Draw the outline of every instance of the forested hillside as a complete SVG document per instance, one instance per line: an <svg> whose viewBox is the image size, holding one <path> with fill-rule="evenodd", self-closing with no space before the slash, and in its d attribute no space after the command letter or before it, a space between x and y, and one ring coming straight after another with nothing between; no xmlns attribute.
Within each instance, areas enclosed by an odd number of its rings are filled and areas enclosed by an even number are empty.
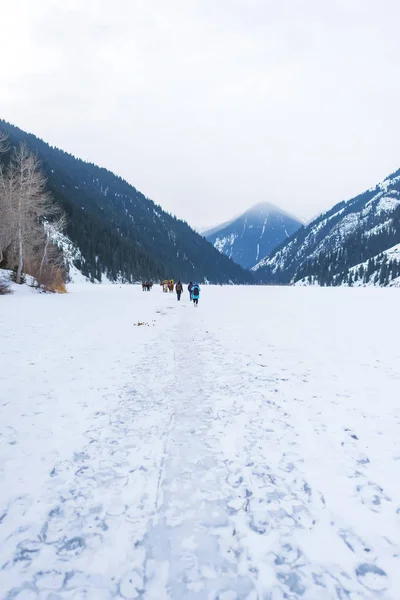
<svg viewBox="0 0 400 600"><path fill-rule="evenodd" d="M1 120L0 129L7 134L11 147L24 140L30 149L38 154L48 181L48 188L56 202L61 206L68 218L67 235L80 251L81 258L76 265L88 278L100 280L104 273L111 280L133 281L144 278L158 279L165 277L180 278L184 280L197 279L201 281L247 283L253 280L252 275L221 254L201 236L192 230L188 224L167 213L123 179L105 169L83 161L61 150L51 147L43 141Z"/></svg>
<svg viewBox="0 0 400 600"><path fill-rule="evenodd" d="M400 255L397 247L400 243L400 169L375 187L346 202L341 202L293 235L290 239L256 265L254 271L261 282L276 283L293 283L300 282L324 285L360 284L389 285L400 275Z"/></svg>

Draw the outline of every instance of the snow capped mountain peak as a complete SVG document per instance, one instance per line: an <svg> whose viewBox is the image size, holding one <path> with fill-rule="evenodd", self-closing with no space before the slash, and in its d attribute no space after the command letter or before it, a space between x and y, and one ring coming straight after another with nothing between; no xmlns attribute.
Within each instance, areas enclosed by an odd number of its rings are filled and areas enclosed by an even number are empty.
<svg viewBox="0 0 400 600"><path fill-rule="evenodd" d="M264 202L255 205L236 218L210 230L203 235L222 253L228 256L245 268L251 268L257 263L259 259L269 253L297 230L301 226L301 222L269 202Z"/></svg>
<svg viewBox="0 0 400 600"><path fill-rule="evenodd" d="M262 214L269 213L282 212L279 208L272 204L268 202L262 202L257 204L256 204L246 211L246 213L255 214Z"/></svg>
<svg viewBox="0 0 400 600"><path fill-rule="evenodd" d="M294 283L304 281L326 285L353 284L360 281L364 284L389 285L400 276L400 263L397 251L392 251L400 242L400 170L355 198L337 204L330 210L319 216L299 231L287 242L261 260L253 269L263 282Z"/></svg>
<svg viewBox="0 0 400 600"><path fill-rule="evenodd" d="M273 214L278 213L280 214L284 212L280 208L273 204L268 202L261 202L254 205L243 214L261 214L259 215L268 214Z"/></svg>

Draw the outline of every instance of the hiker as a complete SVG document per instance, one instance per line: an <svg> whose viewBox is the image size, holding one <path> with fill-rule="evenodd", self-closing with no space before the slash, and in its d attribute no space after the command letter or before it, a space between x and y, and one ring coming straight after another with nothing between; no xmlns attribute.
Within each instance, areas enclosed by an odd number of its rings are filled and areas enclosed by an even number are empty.
<svg viewBox="0 0 400 600"><path fill-rule="evenodd" d="M179 279L175 286L175 290L177 295L177 300L180 301L181 296L183 289L182 283Z"/></svg>
<svg viewBox="0 0 400 600"><path fill-rule="evenodd" d="M198 283L194 283L193 287L191 292L193 301L195 306L199 305L198 304L200 292L200 287Z"/></svg>
<svg viewBox="0 0 400 600"><path fill-rule="evenodd" d="M192 296L193 282L190 282L188 286L188 289L190 297L190 301L194 300L193 299Z"/></svg>

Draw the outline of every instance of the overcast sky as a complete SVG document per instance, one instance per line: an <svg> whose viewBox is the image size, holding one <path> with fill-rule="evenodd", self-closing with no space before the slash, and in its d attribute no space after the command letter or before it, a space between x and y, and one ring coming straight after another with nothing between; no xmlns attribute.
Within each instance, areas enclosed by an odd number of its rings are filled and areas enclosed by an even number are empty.
<svg viewBox="0 0 400 600"><path fill-rule="evenodd" d="M0 0L1 25L0 44L0 117L77 156L113 170L166 209L198 227L219 223L261 201L270 201L306 220L342 200L358 194L400 167L400 34L400 2L396 0L17 0Z"/></svg>

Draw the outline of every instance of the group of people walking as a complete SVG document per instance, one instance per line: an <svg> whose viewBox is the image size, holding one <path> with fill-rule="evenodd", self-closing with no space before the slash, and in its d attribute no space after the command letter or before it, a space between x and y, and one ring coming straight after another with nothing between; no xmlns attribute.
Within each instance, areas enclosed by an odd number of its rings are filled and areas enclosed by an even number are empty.
<svg viewBox="0 0 400 600"><path fill-rule="evenodd" d="M200 287L198 283L196 283L190 282L188 286L188 290L190 297L190 301L194 301L193 302L196 307L198 304L200 293ZM175 288L175 289L177 296L177 300L180 301L181 296L183 292L183 286L180 280L176 283Z"/></svg>

